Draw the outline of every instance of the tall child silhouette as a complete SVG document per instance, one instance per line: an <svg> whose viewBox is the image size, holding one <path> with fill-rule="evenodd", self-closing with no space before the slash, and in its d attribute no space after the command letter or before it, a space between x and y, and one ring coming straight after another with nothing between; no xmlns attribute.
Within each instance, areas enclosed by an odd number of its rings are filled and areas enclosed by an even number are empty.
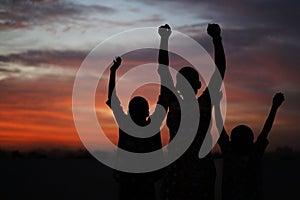
<svg viewBox="0 0 300 200"><path fill-rule="evenodd" d="M116 93L115 86L115 78L117 70L121 64L121 58L117 57L110 69L110 75L108 97L107 104L112 110L119 127L119 134L118 147L129 152L140 153L148 153L162 148L162 145L160 133L160 126L166 114L165 110L155 109L153 115L149 116L149 106L147 100L140 96L136 96L131 99L129 103L128 115L124 113ZM118 171L116 170L114 173L116 181L119 183L119 200L138 200L142 199L151 200L156 200L154 183L161 178L162 172L161 170L145 173L130 173ZM137 132L134 126L131 126L130 119L137 125L141 127L148 126L151 122L152 118L157 124L156 133L152 136L143 138L138 136L143 136L144 132L140 132L137 137L128 134L128 131ZM164 107L166 110L166 103L164 103L163 97L161 94L157 103ZM126 159L122 158L122 162L126 162ZM162 88L161 93L166 89ZM112 103L115 99L116 103Z"/></svg>
<svg viewBox="0 0 300 200"><path fill-rule="evenodd" d="M198 71L189 66L184 67L180 69L176 77L176 93L168 93L168 106L167 125L169 129L170 140L174 139L179 129L181 119L188 120L195 120L195 116L182 116L180 105L180 101L187 102L192 98L197 101L199 105L200 120L199 121L199 127L195 138L188 150L176 161L168 167L167 173L165 177L163 191L163 198L171 200L180 199L187 199L191 200L195 199L210 200L214 200L214 192L216 172L214 162L210 152L204 158L200 159L198 155L204 140L211 127L211 117L212 107L210 93L216 91L209 91L208 88L219 91L222 83L217 77L219 76L223 79L226 67L226 63L224 51L222 43L221 32L219 25L215 24L209 24L207 28L208 35L212 37L215 51L215 60L216 68L210 81L208 86L204 91L200 97L195 96L201 87ZM171 28L167 25L159 27L159 34L161 37L159 56L159 63L164 64L167 72L169 63L168 52L168 37L165 37L161 34L168 29L171 34ZM185 81L182 80L182 76L186 79L194 91L191 97L186 88ZM174 83L170 75L162 77L170 79L167 81ZM190 134L189 128L185 129L183 134ZM168 149L171 154L172 150Z"/></svg>
<svg viewBox="0 0 300 200"><path fill-rule="evenodd" d="M267 137L270 131L274 121L277 110L284 100L284 95L281 93L277 93L274 97L272 106L270 112L262 130L256 141L253 143L254 135L251 129L245 125L241 125L237 126L232 130L230 140L225 128L222 128L223 121L221 116L219 103L215 103L215 111L217 126L218 129L221 133L218 143L220 145L223 156L223 169L222 192L222 200L258 200L263 199L262 188L261 184L262 180L261 173L261 163L263 154L268 144Z"/></svg>

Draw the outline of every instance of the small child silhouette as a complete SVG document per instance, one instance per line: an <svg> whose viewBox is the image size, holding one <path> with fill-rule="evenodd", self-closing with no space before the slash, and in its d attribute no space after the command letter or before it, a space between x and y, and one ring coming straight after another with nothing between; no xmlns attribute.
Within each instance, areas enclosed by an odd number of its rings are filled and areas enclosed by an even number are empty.
<svg viewBox="0 0 300 200"><path fill-rule="evenodd" d="M118 147L129 152L140 153L148 153L162 148L162 144L160 134L160 126L166 114L165 110L156 108L153 114L149 117L149 105L146 99L140 96L136 96L131 99L129 103L128 115L124 113L119 100L116 94L115 85L115 78L117 70L121 64L122 58L118 57L113 61L113 65L110 69L110 77L109 84L108 99L106 103L112 110L119 127L119 134ZM158 170L153 172L143 173L129 173L116 170L114 172L114 176L119 185L119 200L125 200L129 199L136 200L144 199L155 200L155 189L154 185L156 181L160 179L162 175L162 170ZM153 120L154 126L158 126L153 130L156 130L155 134L146 138L139 137L145 132L138 132L131 123L131 119L137 126L144 127L150 125L152 118ZM157 103L161 105L166 109L166 105L161 94ZM137 137L128 134L129 131L139 134ZM120 162L126 162L126 160L118 158ZM164 89L160 90L164 92Z"/></svg>
<svg viewBox="0 0 300 200"><path fill-rule="evenodd" d="M245 125L241 125L237 126L232 130L230 139L224 127L223 129L223 122L220 110L219 101L223 95L220 92L220 98L216 101L215 108L216 124L218 129L221 134L218 143L220 145L223 156L223 169L222 192L222 199L225 200L251 200L263 199L262 187L261 184L262 180L261 171L261 162L263 154L268 144L267 136L271 129L274 121L277 110L284 100L284 95L281 93L277 93L274 97L270 113L265 123L262 131L255 142L253 142L254 136L252 129Z"/></svg>

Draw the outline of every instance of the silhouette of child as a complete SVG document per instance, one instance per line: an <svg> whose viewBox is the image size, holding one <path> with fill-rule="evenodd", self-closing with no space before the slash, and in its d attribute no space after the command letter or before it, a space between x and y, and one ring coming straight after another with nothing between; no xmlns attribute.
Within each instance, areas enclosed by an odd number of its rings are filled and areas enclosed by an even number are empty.
<svg viewBox="0 0 300 200"><path fill-rule="evenodd" d="M182 67L177 74L175 92L167 94L168 102L168 106L167 125L169 129L170 141L173 140L178 132L181 120L182 119L191 121L195 120L195 116L191 115L183 116L179 101L184 102L188 102L192 99L198 102L200 115L199 126L196 136L192 143L185 153L177 160L168 167L161 192L164 199L191 199L213 200L214 198L215 181L216 173L214 162L210 150L204 158L200 159L198 155L204 140L211 127L211 119L212 107L211 103L210 92L219 92L221 85L221 80L218 80L218 75L223 79L225 74L226 66L226 60L222 42L221 29L218 24L209 24L207 28L207 33L212 39L214 47L214 53L216 68L210 81L208 86L204 91L200 97L196 96L198 91L201 87L201 83L199 79L199 74L197 70L189 66ZM171 33L171 29L167 24L159 28L159 35L161 36L161 40L159 56L160 57L159 62L165 65L165 71L170 74L168 67L169 66L168 57L168 36L167 38L162 34L166 29L170 29L169 33ZM186 80L190 84L195 94L189 94L186 85ZM174 87L173 81L170 75L165 75L166 81L171 83ZM190 131L187 126L182 132L188 135ZM174 150L168 148L170 155ZM209 91L209 88L216 91Z"/></svg>
<svg viewBox="0 0 300 200"><path fill-rule="evenodd" d="M165 110L163 111L156 108L152 116L149 116L149 105L146 99L140 96L136 96L131 99L129 103L128 115L124 113L119 100L116 94L115 85L115 80L116 72L122 61L120 57L117 57L110 69L110 73L109 88L107 104L112 110L119 127L119 134L118 147L129 152L140 153L148 153L162 148L162 144L160 134L160 126L165 116ZM119 184L119 199L126 200L130 199L134 200L147 199L151 200L156 199L155 194L155 183L162 175L162 171L158 170L153 172L143 173L129 173L116 170L114 173L114 177ZM132 120L137 126L144 127L150 124L151 120L156 121L157 129L156 127L157 132L152 136L144 138L140 137L136 137L128 134L123 130L137 132L128 120ZM157 103L161 105L165 108L162 96L161 94ZM117 103L112 104L113 99ZM146 133L137 133L141 135Z"/></svg>
<svg viewBox="0 0 300 200"><path fill-rule="evenodd" d="M216 123L218 130L221 134L218 143L220 146L223 156L223 168L222 191L222 199L225 200L252 200L263 199L262 187L261 164L263 154L268 144L267 136L270 131L274 121L277 110L284 100L284 95L281 93L277 93L274 97L270 113L265 123L262 131L255 142L253 142L254 136L252 129L245 125L239 125L232 129L230 140L225 128L223 128L223 121L221 116L219 103L215 103L215 109ZM222 95L220 92L220 100Z"/></svg>

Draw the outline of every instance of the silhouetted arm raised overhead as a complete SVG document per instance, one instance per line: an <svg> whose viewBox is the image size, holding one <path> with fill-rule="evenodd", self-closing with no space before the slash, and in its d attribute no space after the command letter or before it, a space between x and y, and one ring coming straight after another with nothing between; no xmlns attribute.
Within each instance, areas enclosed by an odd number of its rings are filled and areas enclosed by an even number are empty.
<svg viewBox="0 0 300 200"><path fill-rule="evenodd" d="M266 139L272 127L276 114L276 113L278 109L285 99L283 93L276 93L274 97L273 96L273 101L271 109L267 119L264 125L263 129L258 138L259 139Z"/></svg>
<svg viewBox="0 0 300 200"><path fill-rule="evenodd" d="M110 108L111 106L111 102L113 94L113 92L115 88L116 76L116 72L120 65L122 60L120 59L122 58L118 57L113 61L113 64L110 69L109 85L108 92L108 99L106 103Z"/></svg>
<svg viewBox="0 0 300 200"><path fill-rule="evenodd" d="M226 66L226 60L223 45L222 43L221 30L220 26L217 24L209 24L207 28L207 34L211 36L213 40L214 50L214 56L215 64L217 68L213 74L209 84L209 88L212 89L217 92L220 88L225 74Z"/></svg>
<svg viewBox="0 0 300 200"><path fill-rule="evenodd" d="M227 150L227 147L229 147L229 137L224 127L224 124L223 119L221 114L220 103L220 102L222 98L222 91L218 92L212 102L214 106L215 116L215 121L217 129L220 135L219 140L218 138L218 143L222 151L223 152Z"/></svg>
<svg viewBox="0 0 300 200"><path fill-rule="evenodd" d="M171 27L167 24L164 25L159 27L158 32L161 38L160 43L160 47L159 51L158 60L159 65L158 68L158 72L160 76L161 80L161 86L163 86L163 85L167 87L172 91L174 90L175 91L173 80L170 73L169 68L169 59L168 46L169 38L171 34ZM161 93L165 92L165 88L163 87L161 87Z"/></svg>
<svg viewBox="0 0 300 200"><path fill-rule="evenodd" d="M220 103L221 100L223 96L222 91L219 91L216 95L212 102L212 103L214 107L215 115L216 127L219 133L221 133L223 128L223 119L221 114Z"/></svg>
<svg viewBox="0 0 300 200"><path fill-rule="evenodd" d="M228 151L230 143L229 141L229 137L223 125L223 121L220 108L220 101L222 98L222 94L220 91L221 86L224 78L226 67L226 60L223 45L222 43L221 30L220 26L217 24L209 24L207 28L207 33L211 36L213 40L214 50L214 57L216 68L209 82L208 86L209 92L206 89L203 94L204 95L209 98L210 98L215 107L215 119L217 128L220 135L218 142L222 152Z"/></svg>
<svg viewBox="0 0 300 200"><path fill-rule="evenodd" d="M120 65L122 60L120 59L122 58L118 57L113 61L113 64L110 69L109 87L108 90L108 99L106 102L106 103L111 109L119 126L123 126L127 123L125 114L121 106L121 104L119 99L117 96L115 88L116 76L116 72Z"/></svg>
<svg viewBox="0 0 300 200"><path fill-rule="evenodd" d="M157 123L161 123L165 117L168 109L170 97L170 91L171 90L173 90L174 86L172 78L169 69L169 64L168 45L168 41L172 31L169 25L165 24L166 25L161 26L158 28L158 32L161 38L160 42L160 46L158 58L158 75L159 73L161 83L160 84L160 93L159 98L157 104L163 106L164 110L157 109L157 106L151 118L153 122L155 119ZM167 88L171 89L170 90L168 90Z"/></svg>

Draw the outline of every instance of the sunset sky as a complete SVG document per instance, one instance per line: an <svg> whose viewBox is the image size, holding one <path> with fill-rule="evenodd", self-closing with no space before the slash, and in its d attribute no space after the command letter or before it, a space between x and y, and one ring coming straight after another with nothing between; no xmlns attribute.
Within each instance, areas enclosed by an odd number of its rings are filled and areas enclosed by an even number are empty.
<svg viewBox="0 0 300 200"><path fill-rule="evenodd" d="M300 68L299 54L300 52L299 1L295 0L284 1L280 0L231 0L225 1L215 0L205 1L187 0L183 1L175 0L160 1L156 0L101 1L91 0L23 0L4 0L0 4L0 149L9 150L50 149L72 149L83 148L74 125L72 110L72 91L76 73L84 59L94 47L111 36L134 28L155 27L168 23L174 29L190 36L197 41L213 56L213 52L211 39L206 33L207 23L219 23L222 29L223 43L227 60L227 69L225 77L225 83L227 99L227 112L225 126L229 133L235 125L248 124L259 135L270 108L273 96L276 92L282 91L287 98L279 110L269 138L270 142L268 149L270 151L283 146L289 146L296 150L300 150L300 126L299 122L300 82L299 76ZM105 103L107 95L107 82L100 80L96 97L96 108L99 121L106 131L107 136L113 141L117 141L117 128L112 115ZM156 56L153 52L143 53L144 57L137 52L124 57L124 68L150 62L156 62ZM146 95L151 104L157 99L158 91L151 92L153 87L146 86L137 91ZM178 65L183 64L171 57L171 64ZM132 85L136 80L129 80ZM108 69L104 75L108 76ZM100 142L99 146L106 146Z"/></svg>

